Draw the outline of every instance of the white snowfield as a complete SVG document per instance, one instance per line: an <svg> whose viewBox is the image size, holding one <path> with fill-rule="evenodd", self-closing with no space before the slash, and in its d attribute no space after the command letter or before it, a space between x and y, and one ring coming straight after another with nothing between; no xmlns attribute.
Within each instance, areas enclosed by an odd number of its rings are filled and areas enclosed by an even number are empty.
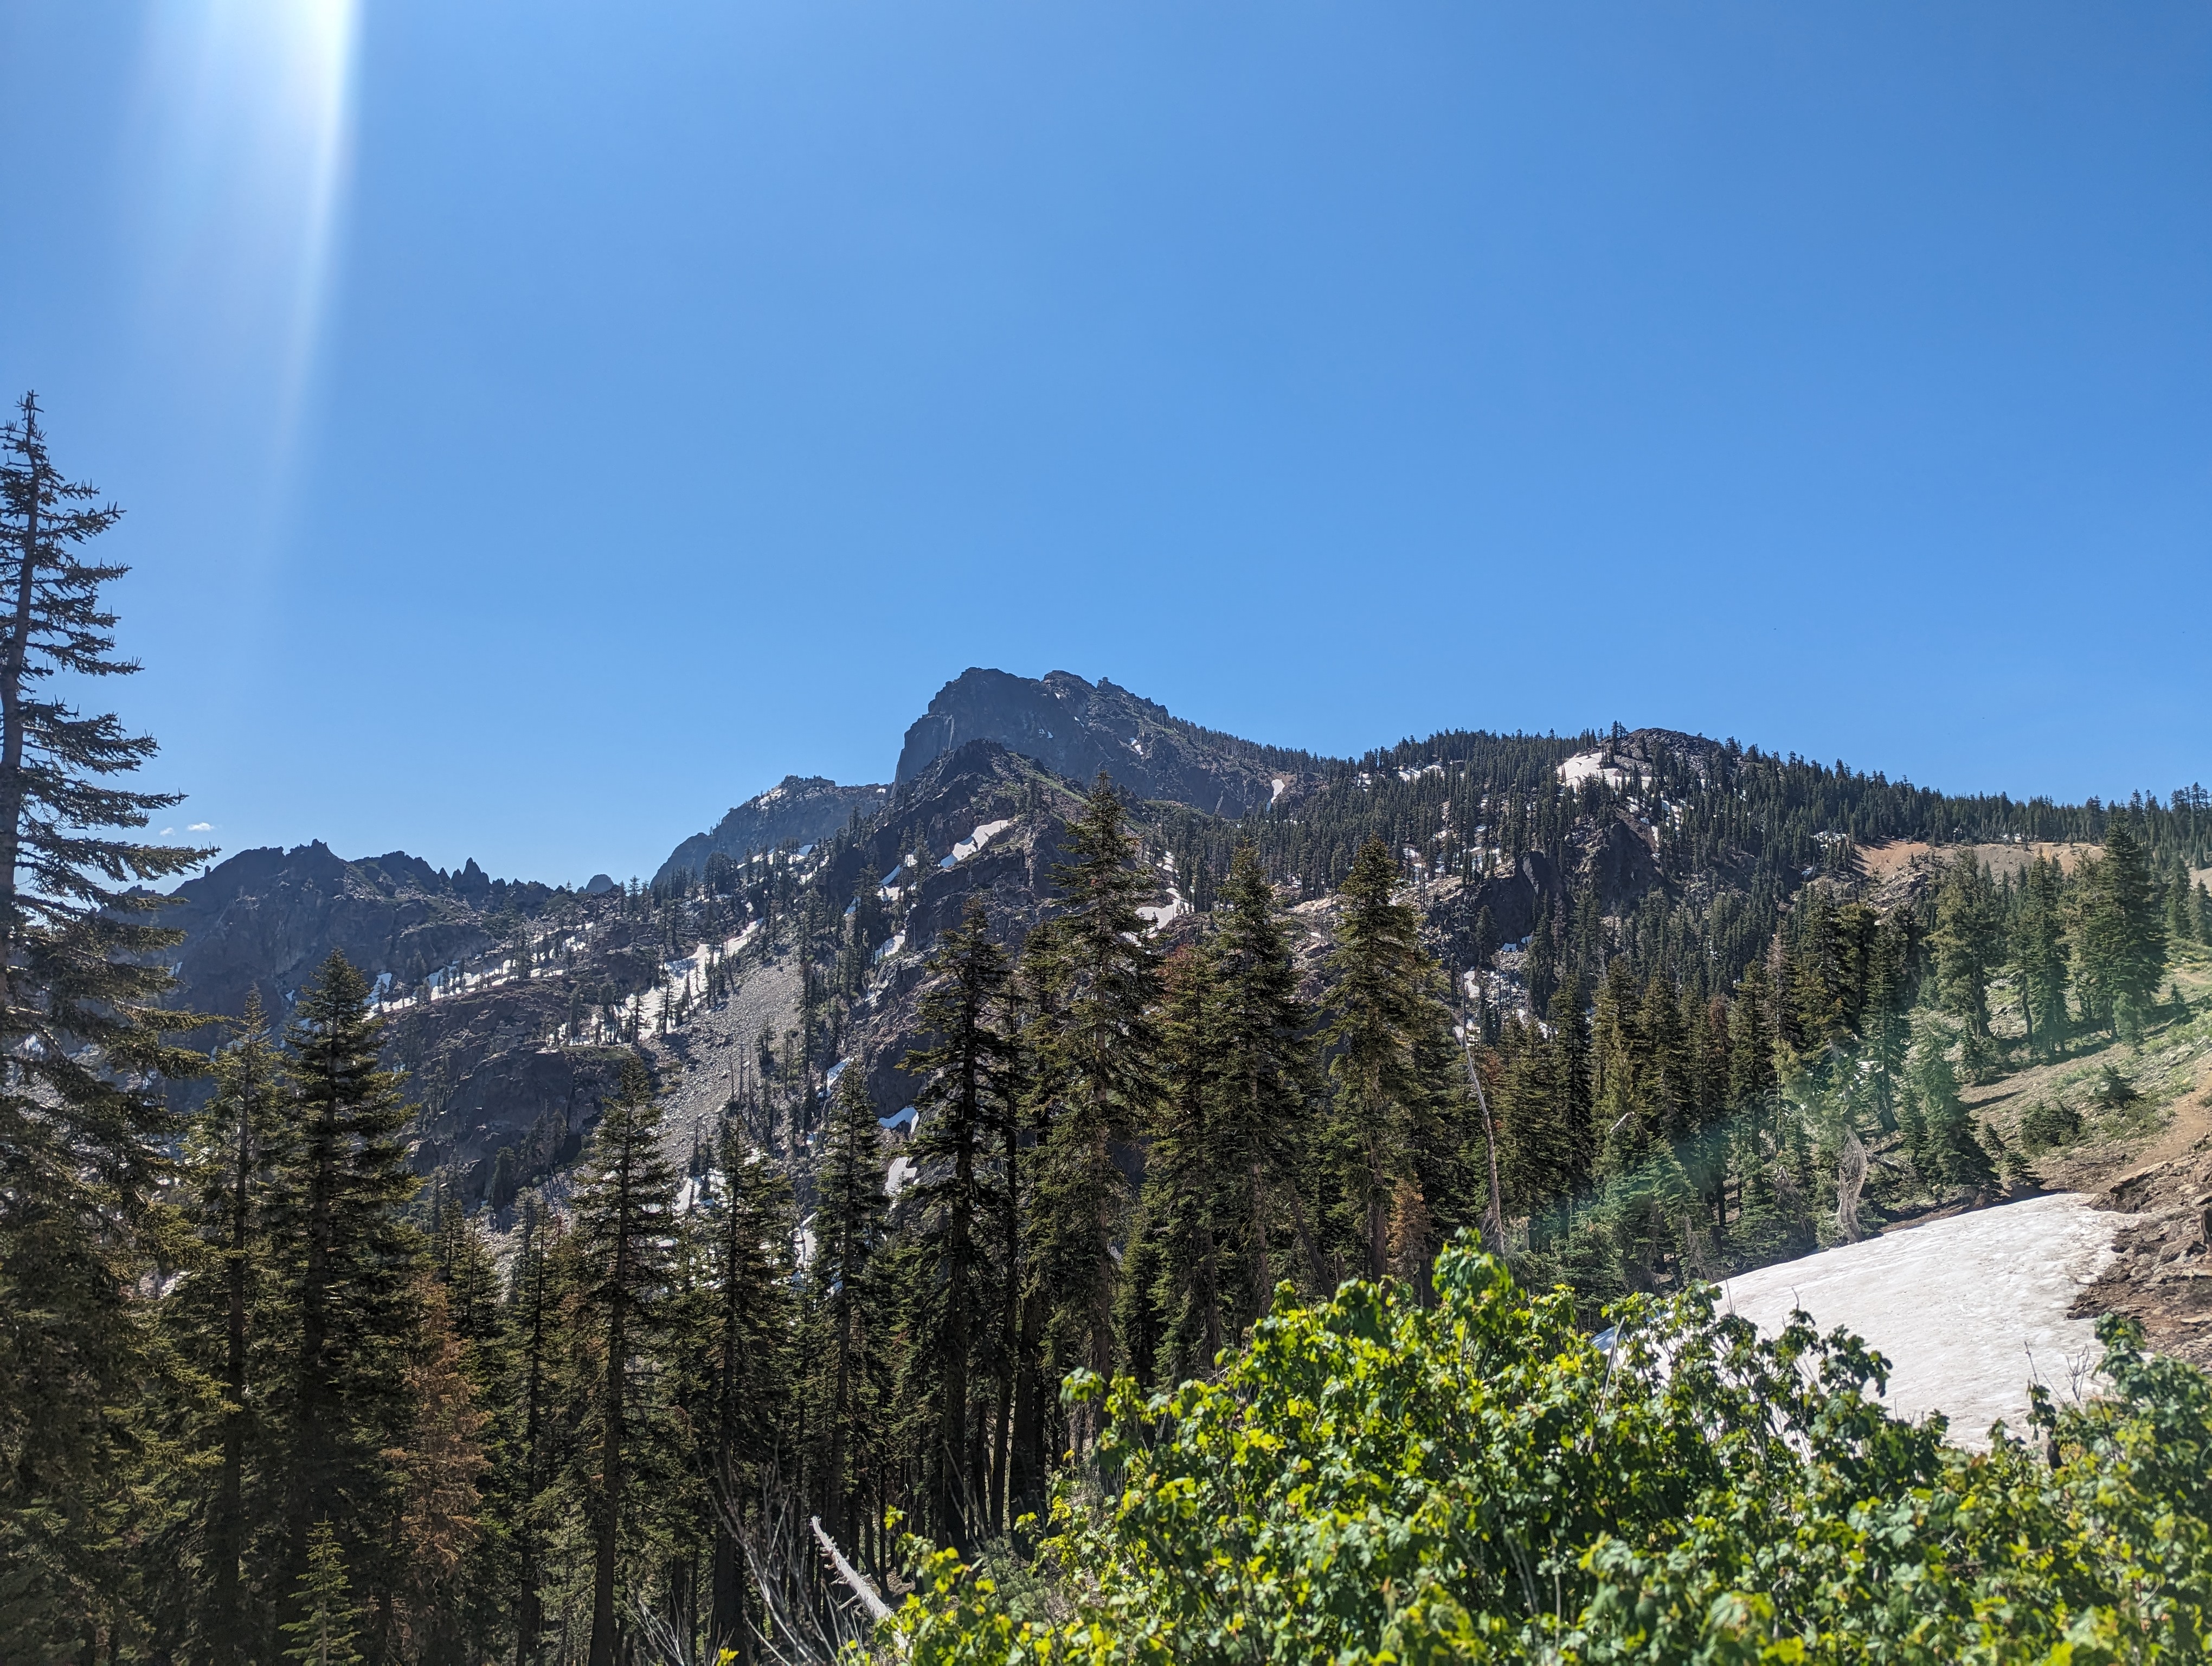
<svg viewBox="0 0 2212 1666"><path fill-rule="evenodd" d="M2075 1298L2112 1257L2114 1236L2134 1218L2093 1208L2081 1194L2055 1194L1954 1216L1758 1270L1725 1282L1726 1305L1771 1335L1784 1325L1793 1307L1808 1311L1820 1331L1847 1328L1886 1357L1892 1366L1885 1403L1894 1414L1915 1420L1938 1409L1949 1419L1949 1439L1985 1450L1990 1425L2002 1418L2016 1437L2027 1432L2030 1381L2040 1382L2061 1403L2092 1394L2100 1353L2092 1321L2066 1316Z"/></svg>
<svg viewBox="0 0 2212 1666"><path fill-rule="evenodd" d="M1558 777L1564 785L1573 788L1589 778L1601 776L1613 787L1620 788L1631 779L1629 772L1616 765L1606 765L1602 751L1573 754L1559 766ZM1644 778L1640 769L1635 777L1639 786Z"/></svg>
<svg viewBox="0 0 2212 1666"><path fill-rule="evenodd" d="M939 862L939 867L948 869L974 855L1000 834L1014 824L1012 819L1000 819L977 825L968 838L956 843L951 853Z"/></svg>

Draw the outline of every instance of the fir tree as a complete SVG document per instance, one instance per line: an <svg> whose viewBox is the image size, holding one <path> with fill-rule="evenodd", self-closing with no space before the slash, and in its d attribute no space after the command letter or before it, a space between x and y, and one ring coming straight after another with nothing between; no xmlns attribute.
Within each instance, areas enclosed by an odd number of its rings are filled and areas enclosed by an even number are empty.
<svg viewBox="0 0 2212 1666"><path fill-rule="evenodd" d="M977 1509L985 1505L988 1480L971 1472L970 1370L1000 1310L985 1254L987 1228L997 1218L997 1186L990 1168L1012 1115L1010 1041L1002 1028L1007 970L1005 957L990 938L984 903L971 897L959 926L944 934L928 967L932 979L917 1006L916 1027L933 1042L908 1054L902 1068L920 1079L909 1159L920 1173L908 1207L915 1251L915 1307L909 1335L920 1356L909 1375L926 1383L928 1402L923 1466L936 1526L945 1540L964 1551L974 1542Z"/></svg>
<svg viewBox="0 0 2212 1666"><path fill-rule="evenodd" d="M1978 1138L1974 1118L1958 1096L1956 1077L1948 1053L1959 1038L1939 1022L1929 1021L1913 1046L1911 1065L1913 1091L1924 1130L1922 1141L1927 1177L1937 1184L1984 1197L1996 1189L1997 1177L1988 1152Z"/></svg>
<svg viewBox="0 0 2212 1666"><path fill-rule="evenodd" d="M1103 772L1062 841L1070 860L1055 866L1056 911L1030 938L1023 962L1036 997L1029 1046L1036 1062L1034 1119L1043 1131L1035 1188L1036 1275L1047 1306L1051 1367L1056 1377L1080 1366L1109 1377L1114 1366L1116 1274L1113 1251L1122 1229L1130 1190L1114 1150L1141 1125L1158 1088L1157 959L1139 906L1154 885L1135 866L1124 805Z"/></svg>
<svg viewBox="0 0 2212 1666"><path fill-rule="evenodd" d="M100 594L126 569L84 559L81 550L120 517L88 486L68 481L52 463L35 398L27 394L0 432L0 1633L23 1656L80 1641L109 1606L101 1593L121 1564L109 1551L121 1504L113 1489L124 1436L116 1409L131 1403L147 1365L145 1311L131 1299L150 1248L146 1234L172 1129L157 1077L192 1073L200 1061L164 1040L191 1020L153 1006L169 982L163 951L178 939L155 922L162 901L147 887L193 866L211 852L133 842L110 831L136 829L178 799L109 786L153 756L154 741L129 734L112 714L83 715L61 691L137 668L114 654L113 623Z"/></svg>
<svg viewBox="0 0 2212 1666"><path fill-rule="evenodd" d="M379 1067L381 1025L368 1010L368 985L341 954L334 952L299 999L289 1031L289 1161L273 1210L272 1234L295 1318L292 1365L281 1402L280 1447L288 1472L283 1535L292 1578L306 1572L310 1532L318 1522L332 1522L356 1548L355 1564L374 1560L359 1547L388 1546L397 1481L385 1455L404 1443L410 1410L405 1377L419 1320L414 1280L423 1255L420 1234L401 1213L416 1189L399 1136L411 1113L400 1098L401 1077ZM397 1570L379 1565L370 1586L382 1594Z"/></svg>
<svg viewBox="0 0 2212 1666"><path fill-rule="evenodd" d="M2185 943L2194 940L2196 933L2190 889L2185 871L2177 866L2166 890L2166 928L2168 943Z"/></svg>
<svg viewBox="0 0 2212 1666"><path fill-rule="evenodd" d="M413 1425L396 1456L401 1502L397 1531L403 1628L409 1653L426 1666L460 1666L466 1656L462 1630L470 1605L466 1578L481 1535L482 1486L488 1463L483 1441L487 1420L467 1368L468 1345L450 1318L447 1291L426 1275L418 1280L416 1302L422 1316L406 1381Z"/></svg>
<svg viewBox="0 0 2212 1666"><path fill-rule="evenodd" d="M216 1062L216 1094L191 1129L185 1152L188 1217L207 1256L181 1278L165 1305L181 1346L219 1385L217 1408L208 1436L218 1454L203 1509L199 1563L203 1582L192 1620L200 1658L216 1666L242 1658L249 1637L267 1633L247 1619L246 1580L250 1520L249 1489L270 1483L256 1407L269 1395L257 1378L268 1362L272 1299L267 1250L268 1217L277 1166L284 1156L278 1094L282 1065L268 1037L258 994L249 993L238 1040Z"/></svg>
<svg viewBox="0 0 2212 1666"><path fill-rule="evenodd" d="M293 1606L299 1616L280 1628L292 1645L284 1650L283 1657L310 1666L362 1666L363 1657L353 1647L362 1612L353 1602L344 1559L337 1535L328 1522L315 1523L308 1537L305 1567L300 1577Z"/></svg>
<svg viewBox="0 0 2212 1666"><path fill-rule="evenodd" d="M1322 1041L1331 1055L1333 1138L1344 1170L1337 1201L1340 1238L1364 1276L1380 1279L1390 1270L1389 1233L1393 1213L1404 1216L1411 1201L1400 1196L1400 1180L1419 1182L1415 1146L1425 1126L1436 1122L1440 1089L1433 1041L1449 1021L1431 986L1432 964L1419 945L1418 915L1411 906L1395 901L1397 872L1387 846L1376 837L1360 848L1342 891L1343 909L1330 968L1334 976ZM1424 1195L1418 1207L1430 1210L1434 1202Z"/></svg>
<svg viewBox="0 0 2212 1666"><path fill-rule="evenodd" d="M708 1466L715 1517L711 1558L711 1649L731 1649L750 1660L754 1616L747 1608L744 1547L739 1535L749 1522L757 1525L760 1496L781 1443L780 1419L787 1402L792 1312L788 1296L791 1228L789 1185L779 1170L748 1145L734 1120L726 1120L720 1150L721 1183L720 1214L711 1231L715 1306L713 1447Z"/></svg>
<svg viewBox="0 0 2212 1666"><path fill-rule="evenodd" d="M855 1062L841 1073L829 1107L823 1158L816 1177L817 1209L813 1218L814 1252L810 1271L810 1296L825 1346L816 1353L817 1368L827 1371L821 1397L826 1451L821 1482L822 1512L831 1535L846 1543L854 1494L853 1438L883 1338L877 1334L881 1293L876 1274L886 1240L886 1177L880 1127L864 1086L865 1071Z"/></svg>
<svg viewBox="0 0 2212 1666"><path fill-rule="evenodd" d="M2064 875L2056 858L2038 858L2025 869L2011 938L2011 967L2031 1049L2047 1054L2055 1049L2066 1027L2069 947L2064 921Z"/></svg>
<svg viewBox="0 0 2212 1666"><path fill-rule="evenodd" d="M623 1645L617 1615L617 1592L624 1538L633 1503L629 1495L634 1444L653 1415L650 1371L661 1340L661 1307L669 1275L678 1176L661 1150L662 1115L647 1068L633 1056L623 1059L618 1091L604 1106L575 1200L576 1233L586 1274L581 1302L600 1370L596 1407L598 1447L592 1488L593 1571L588 1666L612 1666Z"/></svg>
<svg viewBox="0 0 2212 1666"><path fill-rule="evenodd" d="M549 1240L558 1237L559 1226L532 1194L523 1199L509 1297L505 1310L510 1376L506 1403L505 1465L494 1476L496 1505L514 1547L513 1601L516 1666L531 1666L538 1659L544 1623L540 1589L548 1498L552 1474L550 1420L559 1366L556 1354L562 1342L559 1284Z"/></svg>
<svg viewBox="0 0 2212 1666"><path fill-rule="evenodd" d="M1164 964L1160 1013L1161 1087L1149 1120L1146 1182L1123 1261L1120 1329L1127 1367L1139 1380L1170 1385L1207 1371L1228 1335L1222 1299L1222 1136L1214 1122L1219 1106L1218 982L1212 946L1204 942L1179 948Z"/></svg>
<svg viewBox="0 0 2212 1666"><path fill-rule="evenodd" d="M1222 1280L1230 1335L1237 1335L1267 1311L1276 1282L1290 1276L1316 1293L1320 1277L1305 1203L1311 1152L1308 1136L1314 1090L1310 1050L1305 1037L1313 1016L1298 995L1298 981L1273 891L1253 847L1237 848L1217 912L1218 927L1206 968L1214 993L1205 1041L1214 1109L1209 1133L1219 1173L1218 1207L1224 1212L1228 1257Z"/></svg>
<svg viewBox="0 0 2212 1666"><path fill-rule="evenodd" d="M1986 869L1966 854L1950 865L1937 896L1936 928L1929 941L1935 956L1937 1000L1942 1011L1962 1021L1968 1068L1978 1076L1986 1069L1991 1054L1988 987L1992 974L2002 958L2000 927Z"/></svg>
<svg viewBox="0 0 2212 1666"><path fill-rule="evenodd" d="M2152 1007L2165 964L2166 934L2162 913L2142 848L2125 818L2115 818L2106 833L2102 857L2085 865L2076 879L2080 897L2075 930L2075 962L2088 1014L2126 1039L2135 1039Z"/></svg>

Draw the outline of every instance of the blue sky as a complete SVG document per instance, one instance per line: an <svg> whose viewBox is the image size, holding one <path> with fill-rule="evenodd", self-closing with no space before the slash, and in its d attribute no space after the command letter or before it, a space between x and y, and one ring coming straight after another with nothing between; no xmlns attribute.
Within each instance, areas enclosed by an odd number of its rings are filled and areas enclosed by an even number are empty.
<svg viewBox="0 0 2212 1666"><path fill-rule="evenodd" d="M1252 4L440 3L410 0L173 0L162 5L0 4L0 143L12 163L0 242L0 386L40 390L61 460L123 502L123 642L147 670L101 692L163 743L151 776L225 849L310 839L558 881L649 871L676 841L788 770L880 780L933 689L971 663L1109 677L1205 724L1340 752L1442 728L1660 724L1735 736L1950 787L2077 797L2211 777L2212 14L2201 6Z"/></svg>

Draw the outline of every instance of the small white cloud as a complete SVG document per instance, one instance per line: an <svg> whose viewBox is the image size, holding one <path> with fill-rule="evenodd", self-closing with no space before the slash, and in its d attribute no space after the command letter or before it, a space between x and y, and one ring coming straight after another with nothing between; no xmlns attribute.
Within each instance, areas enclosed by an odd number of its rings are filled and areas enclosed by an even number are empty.
<svg viewBox="0 0 2212 1666"><path fill-rule="evenodd" d="M156 836L168 836L173 835L175 830L172 827L163 827Z"/></svg>
<svg viewBox="0 0 2212 1666"><path fill-rule="evenodd" d="M214 830L213 824L206 822L201 822L190 824L187 830L192 832L205 832Z"/></svg>

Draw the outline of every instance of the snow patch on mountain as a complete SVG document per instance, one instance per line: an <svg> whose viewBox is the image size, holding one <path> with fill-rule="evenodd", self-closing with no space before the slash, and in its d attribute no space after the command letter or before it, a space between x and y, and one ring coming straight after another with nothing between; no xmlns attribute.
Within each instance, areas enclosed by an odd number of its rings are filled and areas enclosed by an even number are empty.
<svg viewBox="0 0 2212 1666"><path fill-rule="evenodd" d="M1892 1366L1885 1402L1893 1414L1914 1420L1939 1410L1950 1420L1952 1439L1986 1449L1988 1427L2001 1418L2016 1435L2027 1428L2030 1382L2041 1382L2062 1402L2094 1393L2099 1351L2092 1321L2068 1316L2074 1302L2113 1255L2113 1237L2132 1218L2096 1209L2080 1194L2055 1194L1947 1218L1748 1273L1723 1285L1728 1306L1771 1335L1786 1323L1792 1308L1803 1308L1822 1330L1847 1328L1888 1359Z"/></svg>

